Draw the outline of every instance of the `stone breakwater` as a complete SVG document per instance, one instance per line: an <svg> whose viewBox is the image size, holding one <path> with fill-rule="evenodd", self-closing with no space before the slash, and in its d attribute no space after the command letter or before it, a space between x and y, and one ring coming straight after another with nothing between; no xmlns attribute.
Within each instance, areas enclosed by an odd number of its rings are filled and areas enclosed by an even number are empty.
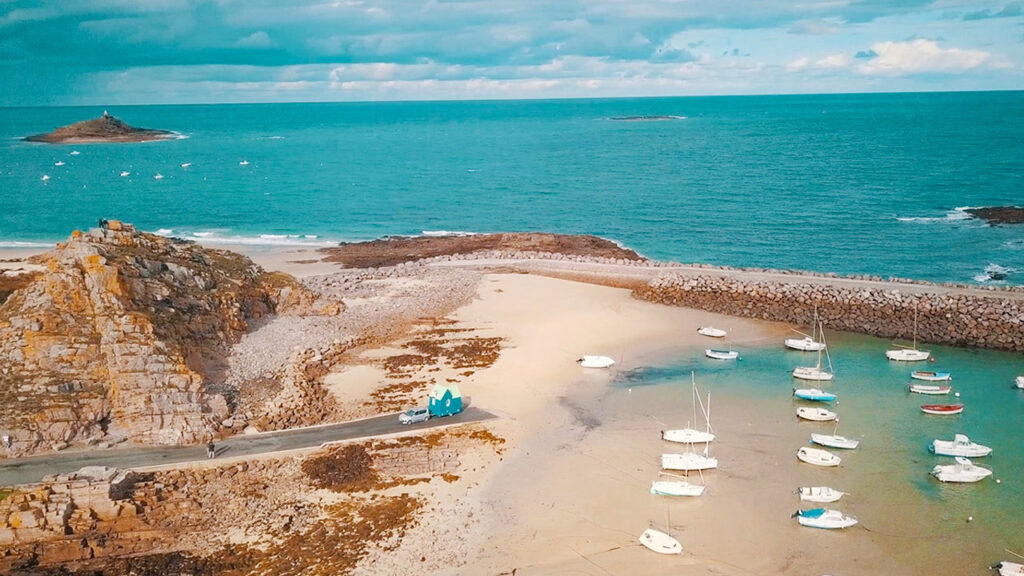
<svg viewBox="0 0 1024 576"><path fill-rule="evenodd" d="M919 283L847 282L842 285L825 281L771 280L707 274L699 275L667 274L653 280L645 286L634 290L633 295L639 299L669 305L682 306L735 316L786 322L802 325L809 325L815 309L824 325L832 329L861 333L884 338L913 338L915 309L918 316L917 338L923 342L1024 352L1024 302L1017 292L952 289Z"/></svg>

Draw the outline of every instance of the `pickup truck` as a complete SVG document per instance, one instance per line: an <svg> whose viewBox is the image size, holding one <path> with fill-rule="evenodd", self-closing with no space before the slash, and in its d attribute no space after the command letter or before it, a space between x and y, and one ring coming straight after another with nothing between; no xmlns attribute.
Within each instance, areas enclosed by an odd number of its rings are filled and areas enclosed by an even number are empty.
<svg viewBox="0 0 1024 576"><path fill-rule="evenodd" d="M418 408L411 409L399 415L399 421L402 425L426 421L430 416L428 409L429 408L424 407Z"/></svg>

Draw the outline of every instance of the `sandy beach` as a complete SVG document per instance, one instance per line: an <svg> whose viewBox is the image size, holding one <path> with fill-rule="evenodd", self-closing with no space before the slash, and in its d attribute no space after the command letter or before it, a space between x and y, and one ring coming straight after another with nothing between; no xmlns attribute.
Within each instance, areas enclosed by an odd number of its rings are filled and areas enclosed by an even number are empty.
<svg viewBox="0 0 1024 576"><path fill-rule="evenodd" d="M815 573L857 564L859 573L903 574L863 530L836 534L800 528L789 516L800 505L793 491L801 479L779 462L790 463L806 432L773 411L763 412L739 398L717 396L713 423L719 436L713 448L721 467L706 474L707 492L702 498L671 500L649 494L650 482L658 477L660 453L674 448L659 438L665 424L681 427L690 405L688 381L670 389L614 387L615 375L681 352L701 356L709 340L696 334L696 327L709 323L730 328L736 346L754 346L777 341L789 331L785 325L732 318L635 301L626 290L522 274L485 274L476 300L453 315L458 325L509 340L498 361L461 386L472 401L504 416L488 428L506 441L502 455L479 462L480 468L464 476L447 494L428 494L440 502L455 501L444 513L428 512L404 539L400 548L361 566L360 573L421 574L423 556L432 572L446 574L770 574ZM659 557L638 544L636 538L649 525L664 530L668 521L686 551L681 557ZM604 353L619 359L612 370L583 369L574 361L582 355ZM453 567L437 559L458 558Z"/></svg>

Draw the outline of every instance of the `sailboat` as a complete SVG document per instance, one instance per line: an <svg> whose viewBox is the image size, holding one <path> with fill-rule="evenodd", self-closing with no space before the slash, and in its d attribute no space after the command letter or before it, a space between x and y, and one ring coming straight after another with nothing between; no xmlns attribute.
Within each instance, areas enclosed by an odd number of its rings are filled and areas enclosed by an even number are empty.
<svg viewBox="0 0 1024 576"><path fill-rule="evenodd" d="M662 435L663 440L680 443L690 444L699 443L707 443L713 441L715 437L710 428L710 393L708 393L708 403L706 407L697 391L694 373L691 371L691 382L694 417L694 422L696 421L697 407L699 403L706 422L706 431L701 431L691 428L663 430Z"/></svg>
<svg viewBox="0 0 1024 576"><path fill-rule="evenodd" d="M816 433L812 433L810 439L812 443L833 448L844 449L856 449L859 444L858 440L849 439L843 436L837 435L836 433L840 419L836 418L833 434L829 435Z"/></svg>
<svg viewBox="0 0 1024 576"><path fill-rule="evenodd" d="M653 481L650 490L651 494L667 496L681 497L683 496L694 497L702 495L705 489L705 485L690 484L686 476L681 476L663 472L658 473L664 476L675 478L675 480L659 480Z"/></svg>
<svg viewBox="0 0 1024 576"><path fill-rule="evenodd" d="M914 362L927 360L930 355L929 351L918 350L916 346L916 341L918 318L917 308L915 307L913 342L913 346L909 348L902 346L896 349L888 350L884 353L889 360L895 361Z"/></svg>
<svg viewBox="0 0 1024 576"><path fill-rule="evenodd" d="M831 362L824 341L823 327L821 327L822 348L818 349L818 359L816 365L812 367L798 367L793 370L792 376L795 378L814 381L825 381L832 380L833 376ZM825 351L826 358L828 361L829 368L827 371L822 368L822 351Z"/></svg>
<svg viewBox="0 0 1024 576"><path fill-rule="evenodd" d="M647 528L638 539L641 544L653 551L660 554L680 554L682 551L682 547L678 540L673 537L669 534L652 528ZM669 511L666 509L667 521L667 529L671 531L671 524L668 518Z"/></svg>
<svg viewBox="0 0 1024 576"><path fill-rule="evenodd" d="M814 339L814 333L819 324L817 314L817 307L815 307L812 325L812 335L808 335L795 330L798 334L802 334L805 338L792 338L784 340L784 345L788 348L803 351L822 351L826 346L823 340L819 342Z"/></svg>

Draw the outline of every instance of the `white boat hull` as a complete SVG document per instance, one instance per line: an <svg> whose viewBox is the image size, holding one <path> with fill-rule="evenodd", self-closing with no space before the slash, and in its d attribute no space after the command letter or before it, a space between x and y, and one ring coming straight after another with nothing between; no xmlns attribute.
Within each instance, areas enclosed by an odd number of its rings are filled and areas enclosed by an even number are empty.
<svg viewBox="0 0 1024 576"><path fill-rule="evenodd" d="M927 385L912 384L910 387L910 391L914 393L930 395L947 395L951 390L951 386Z"/></svg>
<svg viewBox="0 0 1024 576"><path fill-rule="evenodd" d="M893 350L888 350L885 352L887 359L892 361L915 362L928 360L931 352L913 349L895 349Z"/></svg>
<svg viewBox="0 0 1024 576"><path fill-rule="evenodd" d="M971 483L980 481L992 474L990 469L975 465L967 459L962 457L956 457L956 464L950 465L938 465L934 467L931 473L939 480L943 482L958 483Z"/></svg>
<svg viewBox="0 0 1024 576"><path fill-rule="evenodd" d="M794 389L794 397L805 400L823 402L831 402L836 400L836 395L817 388L811 388L809 389Z"/></svg>
<svg viewBox="0 0 1024 576"><path fill-rule="evenodd" d="M713 441L716 437L713 433L691 429L674 429L662 431L662 438L667 441L687 444L706 443Z"/></svg>
<svg viewBox="0 0 1024 576"><path fill-rule="evenodd" d="M812 433L810 438L813 443L834 448L843 449L856 449L859 445L859 441L846 438L842 436Z"/></svg>
<svg viewBox="0 0 1024 576"><path fill-rule="evenodd" d="M1017 376L1015 379L1015 387L1019 389L1024 389L1024 376Z"/></svg>
<svg viewBox="0 0 1024 576"><path fill-rule="evenodd" d="M581 367L588 368L608 368L615 364L615 362L612 358L605 356L587 355L577 360Z"/></svg>
<svg viewBox="0 0 1024 576"><path fill-rule="evenodd" d="M713 469L717 467L717 459L710 457L697 454L690 452L685 453L668 453L662 454L662 468L667 470L690 471Z"/></svg>
<svg viewBox="0 0 1024 576"><path fill-rule="evenodd" d="M801 339L785 339L784 344L787 348L802 351L820 351L825 349L825 344L821 342L818 342L809 337L806 337Z"/></svg>
<svg viewBox="0 0 1024 576"><path fill-rule="evenodd" d="M698 334L709 337L722 338L726 336L727 332L723 330L709 326L703 326L698 329Z"/></svg>
<svg viewBox="0 0 1024 576"><path fill-rule="evenodd" d="M703 494L705 487L701 485L690 484L688 481L652 481L651 494L667 496L682 497L697 497Z"/></svg>
<svg viewBox="0 0 1024 576"><path fill-rule="evenodd" d="M709 358L721 360L730 360L737 359L740 354L736 351L730 351L710 349L705 349L705 355Z"/></svg>
<svg viewBox="0 0 1024 576"><path fill-rule="evenodd" d="M653 551L662 554L680 554L682 551L682 547L678 540L664 533L652 528L649 528L643 532L638 539L644 546Z"/></svg>
<svg viewBox="0 0 1024 576"><path fill-rule="evenodd" d="M819 422L836 420L837 416L835 412L830 411L823 408L811 407L799 407L796 413L799 418L811 421L819 421Z"/></svg>
<svg viewBox="0 0 1024 576"><path fill-rule="evenodd" d="M988 456L993 451L990 447L971 442L966 435L956 434L953 441L933 440L930 449L935 455L958 456L968 458L981 457Z"/></svg>
<svg viewBox="0 0 1024 576"><path fill-rule="evenodd" d="M797 452L797 458L806 463L818 466L827 467L833 467L838 466L841 462L841 458L824 450L814 448L802 447Z"/></svg>
<svg viewBox="0 0 1024 576"><path fill-rule="evenodd" d="M812 381L828 381L833 379L833 374L816 367L798 367L793 370L792 376L795 378Z"/></svg>
<svg viewBox="0 0 1024 576"><path fill-rule="evenodd" d="M800 487L798 491L801 501L821 503L831 503L840 500L845 493L826 486L818 487Z"/></svg>
<svg viewBox="0 0 1024 576"><path fill-rule="evenodd" d="M819 514L815 514L819 511L818 510L798 511L797 516L799 522L802 526L825 529L840 529L855 526L858 522L856 518L844 515L840 512L836 510L825 510Z"/></svg>
<svg viewBox="0 0 1024 576"><path fill-rule="evenodd" d="M1000 576L1019 576L1024 575L1024 564L1004 561L997 565Z"/></svg>

